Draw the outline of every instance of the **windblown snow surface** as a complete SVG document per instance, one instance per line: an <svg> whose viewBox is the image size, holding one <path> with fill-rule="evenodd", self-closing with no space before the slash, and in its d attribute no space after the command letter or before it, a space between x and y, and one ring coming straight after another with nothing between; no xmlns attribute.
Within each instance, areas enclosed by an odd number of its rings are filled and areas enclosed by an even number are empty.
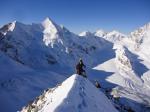
<svg viewBox="0 0 150 112"><path fill-rule="evenodd" d="M129 108L137 112L149 112L150 110L150 46L150 23L143 26L132 32L128 36L117 31L107 32L100 30L93 33L86 31L83 32L78 35L71 32L63 26L58 25L53 21L47 18L42 23L35 23L28 25L16 21L7 24L0 28L0 111L5 112L13 112L21 110L24 106L29 104L38 96L43 93L45 89L54 87L62 82L69 77L70 80L73 80L69 86L57 86L56 92L59 90L65 91L60 94L60 99L59 103L56 103L57 109L65 109L67 106L65 98L74 100L70 102L76 105L83 99L88 102L82 102L81 108L73 107L72 108L80 109L84 111L89 108L87 105L93 105L91 109L104 109L98 107L94 108L94 98L90 103L89 98L92 96L86 97L90 94L95 94L97 98L96 101L101 104L101 101L107 99L106 103L110 101L104 96L106 95L115 107L121 112L127 112ZM70 75L75 73L75 66L81 56L86 66L87 77L94 84L95 80L99 81L102 87L101 90L105 95L100 92L95 89L90 90L90 88L86 87L86 92L90 91L91 92L82 98L79 94L80 90L75 91L75 87L80 87L79 83L82 78L75 75ZM54 95L54 94L46 92L47 96ZM75 97L80 98L78 103L76 102ZM91 87L94 88L89 81L82 81L85 82L90 83ZM72 91L76 92L73 94L67 94ZM39 108L44 109L41 105ZM59 104L61 108L57 108ZM96 110L91 111L93 112L97 112ZM49 100L44 102L49 102ZM86 103L86 106L83 104Z"/></svg>
<svg viewBox="0 0 150 112"><path fill-rule="evenodd" d="M30 111L39 112L111 112L117 112L117 111L113 106L111 103L104 94L100 91L89 81L81 76L74 74L63 82L63 83L54 88L46 90L42 95L37 98L34 102L26 107L25 106L21 112L26 112Z"/></svg>

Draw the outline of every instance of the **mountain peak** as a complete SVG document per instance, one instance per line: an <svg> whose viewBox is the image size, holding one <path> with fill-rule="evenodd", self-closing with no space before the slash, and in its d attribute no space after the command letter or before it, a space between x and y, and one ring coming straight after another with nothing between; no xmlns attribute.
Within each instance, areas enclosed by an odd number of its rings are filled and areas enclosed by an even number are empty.
<svg viewBox="0 0 150 112"><path fill-rule="evenodd" d="M92 33L88 31L83 31L85 32L82 32L78 35L81 36L91 36L92 34Z"/></svg>
<svg viewBox="0 0 150 112"><path fill-rule="evenodd" d="M8 34L6 33L10 31L12 32L14 29L16 25L16 21L14 21L5 25L1 28L0 27L0 32L4 34L4 35Z"/></svg>
<svg viewBox="0 0 150 112"><path fill-rule="evenodd" d="M49 22L53 23L52 19L51 19L48 17L46 17L43 22L44 22L51 23Z"/></svg>
<svg viewBox="0 0 150 112"><path fill-rule="evenodd" d="M13 31L15 27L16 23L16 21L13 21L10 25L9 27L9 31Z"/></svg>
<svg viewBox="0 0 150 112"><path fill-rule="evenodd" d="M130 33L130 36L133 37L137 38L138 37L140 39L144 37L142 36L146 33L144 32L148 32L149 34L150 26L150 22L141 27L137 29Z"/></svg>
<svg viewBox="0 0 150 112"><path fill-rule="evenodd" d="M125 37L125 34L118 32L120 31L114 30L110 32L106 35L108 36L112 36L121 37Z"/></svg>
<svg viewBox="0 0 150 112"><path fill-rule="evenodd" d="M49 89L45 92L35 101L30 105L27 105L29 106L23 108L22 112L34 111L39 112L42 110L42 112L55 112L53 111L62 112L74 112L72 111L79 112L102 112L100 111L107 112L117 112L117 111L113 106L106 96L95 87L94 86L88 79L84 78L83 77L76 74L74 74L63 82L62 84L55 88L51 89ZM34 105L34 108L30 108L33 107Z"/></svg>
<svg viewBox="0 0 150 112"><path fill-rule="evenodd" d="M104 30L100 29L95 32L95 36L102 37L106 35L107 34Z"/></svg>
<svg viewBox="0 0 150 112"><path fill-rule="evenodd" d="M44 33L43 41L44 41L47 46L48 46L50 43L53 48L54 41L58 38L58 33L59 31L58 30L60 29L58 25L53 22L52 20L47 17L42 23L42 25L44 29L43 33Z"/></svg>
<svg viewBox="0 0 150 112"><path fill-rule="evenodd" d="M43 27L46 28L51 27L52 28L56 28L57 24L56 26L55 22L53 22L49 17L45 17L47 18L42 22Z"/></svg>

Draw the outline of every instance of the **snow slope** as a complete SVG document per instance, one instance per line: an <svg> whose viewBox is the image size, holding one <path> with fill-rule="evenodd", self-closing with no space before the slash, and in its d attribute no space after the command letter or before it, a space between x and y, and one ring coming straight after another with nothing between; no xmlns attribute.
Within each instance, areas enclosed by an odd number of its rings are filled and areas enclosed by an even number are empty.
<svg viewBox="0 0 150 112"><path fill-rule="evenodd" d="M117 44L117 45L114 46L114 49L116 49L116 57L113 59L106 61L106 62L95 67L94 70L102 71L109 72L113 73L107 77L108 78L102 79L113 84L114 84L118 85L113 89L112 94L115 97L120 97L121 99L120 101L125 99L125 101L121 102L125 105L132 107L136 112L140 112L149 111L149 107L148 109L146 108L150 106L150 97L149 93L150 91L149 84L150 82L148 82L149 78L149 69L143 64L139 62L141 61L137 59L136 55L131 53L126 47ZM131 103L127 103L128 101ZM98 77L100 78L104 77L102 76L103 77ZM147 105L147 107L144 106ZM132 100L130 101L128 100ZM106 84L105 85L106 87ZM139 105L140 104L142 105Z"/></svg>
<svg viewBox="0 0 150 112"><path fill-rule="evenodd" d="M0 111L3 112L15 112L24 105L38 95L45 89L49 87L53 87L54 86L58 83L62 82L65 78L65 77L51 71L38 71L23 65L13 60L0 51L0 92Z"/></svg>
<svg viewBox="0 0 150 112"><path fill-rule="evenodd" d="M117 111L113 106L111 103L104 94L100 91L89 81L81 76L74 74L63 82L63 83L54 88L46 90L45 92L34 101L26 107L23 108L21 112L26 112L30 111L37 112L117 112Z"/></svg>

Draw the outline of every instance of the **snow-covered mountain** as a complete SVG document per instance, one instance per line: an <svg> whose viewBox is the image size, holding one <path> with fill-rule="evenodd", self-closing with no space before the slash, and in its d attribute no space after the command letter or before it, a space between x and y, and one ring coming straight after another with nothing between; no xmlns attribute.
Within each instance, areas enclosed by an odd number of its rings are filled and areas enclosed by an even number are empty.
<svg viewBox="0 0 150 112"><path fill-rule="evenodd" d="M120 41L127 36L119 32L114 30L115 31L109 32L104 32L103 30L99 30L95 32L95 36L101 37L109 41L114 43L115 42Z"/></svg>
<svg viewBox="0 0 150 112"><path fill-rule="evenodd" d="M117 110L115 109L111 103L104 94L100 91L89 81L81 76L74 74L63 82L63 83L54 88L47 89L43 94L36 98L36 100L35 100L26 107L23 108L21 112L27 112L31 111L36 112L75 112L73 111L80 112L117 112Z"/></svg>
<svg viewBox="0 0 150 112"><path fill-rule="evenodd" d="M149 40L150 32L150 23L147 24L142 27L138 29L133 32L131 32L130 36L131 40L135 43L135 49L139 49L138 48L140 49L140 47L147 47L150 39ZM141 49L142 51L142 48Z"/></svg>
<svg viewBox="0 0 150 112"><path fill-rule="evenodd" d="M106 36L107 34L108 33L103 30L100 29L95 32L95 36L102 37Z"/></svg>
<svg viewBox="0 0 150 112"><path fill-rule="evenodd" d="M150 57L150 49L149 45L150 41L150 23L147 24L131 33L129 39L130 37L133 43L133 50L135 50L138 54L139 55L141 56L139 57L145 58L143 59L148 61Z"/></svg>
<svg viewBox="0 0 150 112"><path fill-rule="evenodd" d="M65 77L55 72L49 71L35 70L18 62L13 60L9 57L0 51L0 91L0 100L1 98L0 105L0 111L5 112L15 112L24 105L28 103L27 102L31 101L34 97L39 95L42 91L43 89L47 89L49 87L54 87L57 83L61 83L65 78ZM29 93L31 94L28 94Z"/></svg>
<svg viewBox="0 0 150 112"><path fill-rule="evenodd" d="M62 64L62 63L71 65L77 61L79 56L80 58L86 54L85 58L86 57L91 59L90 55L87 54L94 52L95 50L99 50L107 46L111 46L112 45L108 42L106 40L94 37L92 38L88 38L89 41L85 40L86 39L81 38L68 30L64 27L61 27L49 19L47 17L41 24L37 24L27 25L17 22L9 24L15 24L13 30L13 31L8 30L3 31L3 30L5 26L1 28L0 32L4 32L8 34L1 37L2 38L0 42L1 43L0 47L1 51L5 52L6 54L15 60L25 65L35 68L47 68L53 64L58 63ZM63 60L64 56L68 58L68 60ZM88 65L92 65L90 64L95 62L92 62Z"/></svg>
<svg viewBox="0 0 150 112"><path fill-rule="evenodd" d="M0 106L0 110L4 112L11 112L19 110L30 101L40 94L43 90L49 87L55 87L57 84L62 82L72 74L75 72L75 65L78 61L79 58L82 58L84 62L87 67L86 68L88 78L92 83L95 80L99 81L102 87L104 92L110 91L108 96L111 95L119 97L119 105L130 108L136 112L149 111L150 101L150 94L149 96L150 88L150 60L150 47L149 43L150 37L150 25L148 24L132 32L128 36L121 33L117 31L107 32L100 30L93 33L85 31L78 35L73 33L63 26L56 24L52 19L46 18L43 22L29 25L24 24L17 21L4 25L0 30L0 90ZM71 77L77 77L79 83L80 79L75 75ZM74 95L70 95L70 99L73 99ZM95 88L91 94L95 94ZM60 90L65 90L65 87L61 86L63 88ZM123 112L128 112L124 108ZM86 100L90 97L90 95Z"/></svg>

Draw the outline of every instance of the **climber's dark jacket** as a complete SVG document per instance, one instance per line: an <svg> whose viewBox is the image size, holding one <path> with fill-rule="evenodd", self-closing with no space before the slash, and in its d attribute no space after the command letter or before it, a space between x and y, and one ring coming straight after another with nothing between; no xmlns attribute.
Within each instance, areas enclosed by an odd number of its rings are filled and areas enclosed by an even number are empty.
<svg viewBox="0 0 150 112"><path fill-rule="evenodd" d="M76 70L77 74L82 75L83 71L84 72L86 71L82 68L85 67L86 67L83 63L83 61L81 59L80 61L76 66Z"/></svg>

